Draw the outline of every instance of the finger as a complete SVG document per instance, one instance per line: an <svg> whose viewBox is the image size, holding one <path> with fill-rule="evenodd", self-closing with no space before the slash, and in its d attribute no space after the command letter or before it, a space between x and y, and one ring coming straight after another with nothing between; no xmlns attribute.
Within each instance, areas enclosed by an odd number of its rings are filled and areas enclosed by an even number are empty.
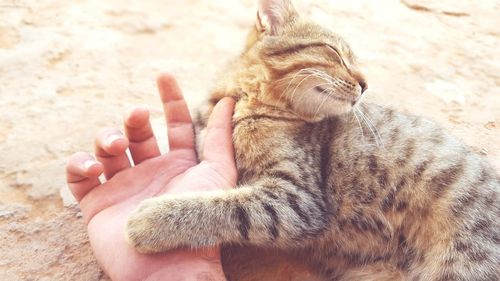
<svg viewBox="0 0 500 281"><path fill-rule="evenodd" d="M221 168L226 169L225 173L230 172L232 176L236 177L236 173L232 135L232 118L234 107L234 100L230 98L224 98L215 106L208 121L207 128L207 134L204 142L203 153L203 159L210 162L218 163Z"/></svg>
<svg viewBox="0 0 500 281"><path fill-rule="evenodd" d="M117 130L108 128L100 131L98 133L95 140L95 154L99 162L103 164L105 179L110 179L117 173L125 169L130 167L130 162L126 154L126 150L129 144L127 139Z"/></svg>
<svg viewBox="0 0 500 281"><path fill-rule="evenodd" d="M170 150L183 149L194 149L194 134L192 122L188 108L181 91L174 77L169 74L164 74L159 77L157 81L167 123L169 146Z"/></svg>
<svg viewBox="0 0 500 281"><path fill-rule="evenodd" d="M98 178L103 171L103 165L95 160L92 156L86 153L80 152L72 155L69 159L66 166L66 177L68 186L73 195L79 203L85 195L94 188L100 185L101 183Z"/></svg>
<svg viewBox="0 0 500 281"><path fill-rule="evenodd" d="M134 108L124 117L125 133L129 141L129 148L134 164L136 165L146 160L160 155L160 151L149 120L149 110L142 108Z"/></svg>

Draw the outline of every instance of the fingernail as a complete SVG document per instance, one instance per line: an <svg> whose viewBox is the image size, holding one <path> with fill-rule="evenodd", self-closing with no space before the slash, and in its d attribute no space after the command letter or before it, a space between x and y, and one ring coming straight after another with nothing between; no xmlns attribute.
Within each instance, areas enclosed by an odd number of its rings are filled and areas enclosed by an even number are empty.
<svg viewBox="0 0 500 281"><path fill-rule="evenodd" d="M126 111L126 115L125 116L128 120L132 114L133 112L140 111L147 111L149 110L145 107L141 106L135 106L130 108Z"/></svg>
<svg viewBox="0 0 500 281"><path fill-rule="evenodd" d="M136 106L134 110L147 111L149 111L147 107L143 106Z"/></svg>
<svg viewBox="0 0 500 281"><path fill-rule="evenodd" d="M84 168L87 170L92 166L98 163L95 160L91 159L88 160L86 160L83 164Z"/></svg>
<svg viewBox="0 0 500 281"><path fill-rule="evenodd" d="M110 147L114 141L115 141L122 138L122 136L117 134L112 134L114 135L111 135L107 137L105 142L106 144L106 146Z"/></svg>

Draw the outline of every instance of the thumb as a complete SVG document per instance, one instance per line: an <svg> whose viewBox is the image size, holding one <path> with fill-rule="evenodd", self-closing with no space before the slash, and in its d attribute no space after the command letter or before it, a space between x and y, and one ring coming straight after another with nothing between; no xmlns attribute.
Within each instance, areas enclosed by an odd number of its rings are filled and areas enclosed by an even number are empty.
<svg viewBox="0 0 500 281"><path fill-rule="evenodd" d="M212 112L208 121L207 128L207 133L202 150L203 155L203 159L209 162L217 164L218 169L221 169L221 173L230 176L230 181L236 183L236 169L234 157L234 152L232 138L232 117L235 103L233 99L229 98L225 98L217 103Z"/></svg>

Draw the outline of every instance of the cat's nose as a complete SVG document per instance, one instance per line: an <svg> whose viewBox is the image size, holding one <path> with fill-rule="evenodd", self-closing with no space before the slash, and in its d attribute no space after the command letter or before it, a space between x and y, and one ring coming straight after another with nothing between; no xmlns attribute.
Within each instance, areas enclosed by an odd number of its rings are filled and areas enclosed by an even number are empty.
<svg viewBox="0 0 500 281"><path fill-rule="evenodd" d="M368 88L368 86L365 80L361 80L358 82L361 88L361 94L363 94Z"/></svg>
<svg viewBox="0 0 500 281"><path fill-rule="evenodd" d="M359 85L361 89L361 94L363 94L368 88L368 86L365 78L363 74L360 72L356 70L357 71L352 71L352 73L351 74L354 79Z"/></svg>

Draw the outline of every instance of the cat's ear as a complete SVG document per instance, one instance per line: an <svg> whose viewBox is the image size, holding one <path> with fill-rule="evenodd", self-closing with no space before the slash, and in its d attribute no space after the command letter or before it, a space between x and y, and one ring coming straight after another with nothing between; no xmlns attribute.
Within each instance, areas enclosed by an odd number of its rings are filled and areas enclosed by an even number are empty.
<svg viewBox="0 0 500 281"><path fill-rule="evenodd" d="M258 31L271 35L275 35L279 33L284 24L295 19L298 15L298 14L293 5L291 0L259 0L259 8L257 14L257 18L256 27Z"/></svg>

